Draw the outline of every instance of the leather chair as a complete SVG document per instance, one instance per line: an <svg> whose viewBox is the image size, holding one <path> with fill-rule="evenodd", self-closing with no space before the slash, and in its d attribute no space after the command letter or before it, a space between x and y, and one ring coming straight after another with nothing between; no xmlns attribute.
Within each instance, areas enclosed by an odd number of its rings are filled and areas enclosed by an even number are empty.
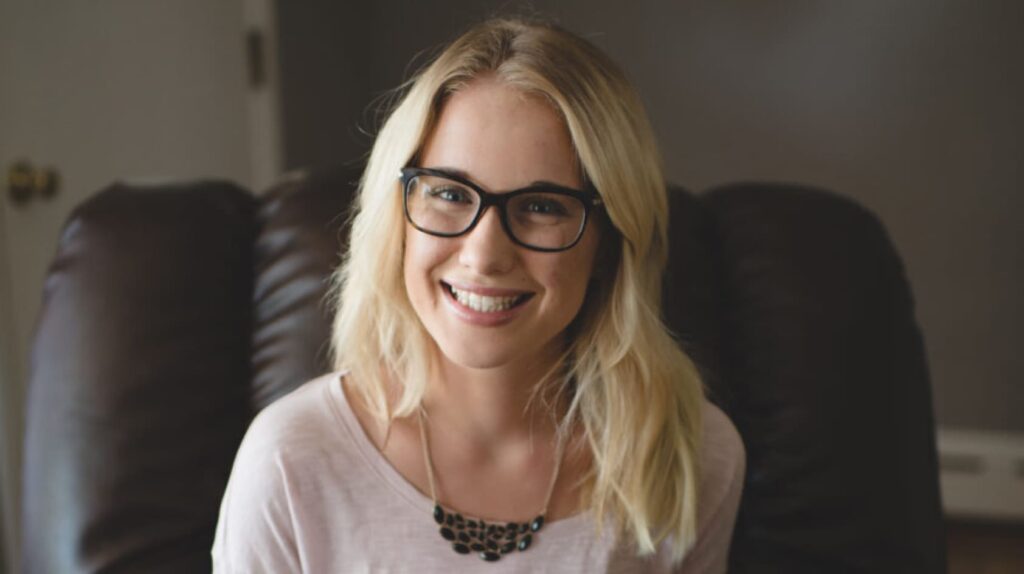
<svg viewBox="0 0 1024 574"><path fill-rule="evenodd" d="M32 352L27 407L23 505L23 572L207 572L218 508L236 449L251 417L276 399L327 369L329 314L324 300L329 275L343 248L347 211L360 167L348 167L290 179L261 197L221 181L152 186L112 185L78 207L67 222L45 286L45 299ZM703 368L712 397L737 424L749 452L746 484L731 551L732 573L938 573L947 570L931 398L924 352L903 267L878 219L854 202L828 192L792 185L738 184L698 194L671 189L671 263L665 279L665 320Z"/></svg>

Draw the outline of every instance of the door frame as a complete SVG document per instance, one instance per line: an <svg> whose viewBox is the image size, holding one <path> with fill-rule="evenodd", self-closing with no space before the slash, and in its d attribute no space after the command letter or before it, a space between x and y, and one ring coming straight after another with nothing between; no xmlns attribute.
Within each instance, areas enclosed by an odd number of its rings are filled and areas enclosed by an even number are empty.
<svg viewBox="0 0 1024 574"><path fill-rule="evenodd" d="M6 198L0 198L0 518L0 569L9 572L17 572L17 550L20 539L19 525L20 520L21 455L24 432L24 393L23 362L27 362L16 339L17 331L13 323L12 295L8 250L10 246L6 225ZM7 194L5 183L1 193Z"/></svg>
<svg viewBox="0 0 1024 574"><path fill-rule="evenodd" d="M243 0L243 20L246 34L255 33L260 41L259 54L247 53L247 60L251 74L254 67L253 58L259 57L263 60L255 64L262 72L259 83L250 74L247 99L248 111L250 161L250 185L255 193L263 193L281 177L284 161L282 132L280 75L278 52L278 31L274 0Z"/></svg>
<svg viewBox="0 0 1024 574"><path fill-rule="evenodd" d="M21 478L29 344L18 341L18 330L14 324L13 299L9 250L11 246L6 223L7 197L0 197L0 518L0 573L18 571L21 551ZM256 84L251 76L246 94L249 158L249 181L238 183L248 184L253 192L262 193L280 178L284 161L282 138L280 80L275 0L241 0L244 35L254 33L260 41L261 81ZM0 185L0 193L7 195L6 176L4 172ZM242 37L238 42L246 42L248 38Z"/></svg>

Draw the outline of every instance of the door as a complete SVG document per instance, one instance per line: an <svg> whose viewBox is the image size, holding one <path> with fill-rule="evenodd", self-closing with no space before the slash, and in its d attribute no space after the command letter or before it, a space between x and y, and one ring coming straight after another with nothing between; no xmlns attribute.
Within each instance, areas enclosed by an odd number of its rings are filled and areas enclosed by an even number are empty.
<svg viewBox="0 0 1024 574"><path fill-rule="evenodd" d="M276 166L273 121L267 95L249 89L248 77L246 29L270 13L268 0L107 1L103 2L4 0L0 3L0 166L3 186L0 202L0 431L3 530L6 544L0 551L9 566L16 562L17 506L24 384L31 333L39 309L44 275L55 250L59 229L72 208L83 199L117 179L218 177L231 179L247 187L264 183ZM56 174L57 192L46 198L41 189L22 191L26 198L15 202L9 188L8 171L17 163L37 176L18 181L41 181L40 175ZM263 131L252 135L254 121Z"/></svg>

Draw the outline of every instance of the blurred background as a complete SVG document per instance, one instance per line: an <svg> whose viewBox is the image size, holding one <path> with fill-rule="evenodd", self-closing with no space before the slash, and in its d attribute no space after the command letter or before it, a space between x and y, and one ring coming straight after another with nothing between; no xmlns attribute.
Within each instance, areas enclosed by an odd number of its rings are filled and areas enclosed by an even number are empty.
<svg viewBox="0 0 1024 574"><path fill-rule="evenodd" d="M949 521L952 572L1024 572L1024 352L1022 216L1024 102L1024 4L1010 0L866 0L848 2L730 0L677 2L577 0L520 2L472 1L276 2L272 0L40 2L0 0L0 166L4 171L0 216L0 426L4 563L15 561L22 406L30 337L46 273L62 223L76 203L115 180L229 178L259 193L286 172L361 160L380 121L373 103L410 75L436 48L472 22L497 13L541 14L590 39L621 64L641 92L659 139L669 180L695 191L738 180L796 182L829 189L862 203L881 217L905 261L928 351L939 434L944 504Z"/></svg>

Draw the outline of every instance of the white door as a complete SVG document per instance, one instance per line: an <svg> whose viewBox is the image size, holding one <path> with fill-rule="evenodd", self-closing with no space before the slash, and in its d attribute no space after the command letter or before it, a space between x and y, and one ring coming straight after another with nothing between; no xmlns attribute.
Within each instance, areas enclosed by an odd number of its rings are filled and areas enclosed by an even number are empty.
<svg viewBox="0 0 1024 574"><path fill-rule="evenodd" d="M0 474L3 490L0 502L6 546L0 552L10 566L16 561L17 501L24 390L28 345L39 308L43 277L54 253L59 229L73 207L91 194L117 179L218 177L231 179L249 188L265 183L275 170L273 121L258 115L271 109L265 95L248 89L245 31L269 13L269 0L177 0L170 2L147 0L55 1L1 0L0 5L0 180L0 331ZM8 187L8 170L18 160L53 169L59 176L59 190L50 200L32 196L26 203L12 201ZM253 124L263 131L252 134Z"/></svg>

